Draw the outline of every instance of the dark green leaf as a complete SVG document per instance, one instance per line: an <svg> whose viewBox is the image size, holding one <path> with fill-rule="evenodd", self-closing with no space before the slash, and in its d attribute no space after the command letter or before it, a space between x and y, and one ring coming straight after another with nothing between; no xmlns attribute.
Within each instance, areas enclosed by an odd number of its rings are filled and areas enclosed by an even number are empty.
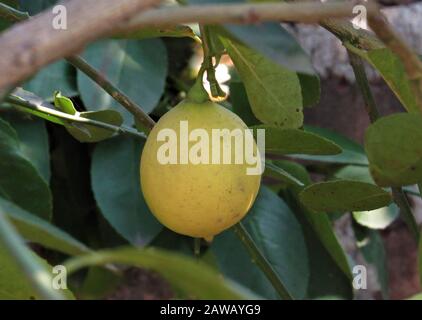
<svg viewBox="0 0 422 320"><path fill-rule="evenodd" d="M21 113L8 112L3 114L3 118L12 125L12 126L17 132L20 143L20 149L22 153L36 168L45 181L50 181L50 163L49 144L48 135L44 121Z"/></svg>
<svg viewBox="0 0 422 320"><path fill-rule="evenodd" d="M414 114L400 113L381 118L367 129L365 136L365 148L370 164L371 175L376 183L381 186L400 186L414 184L422 181L422 116Z"/></svg>
<svg viewBox="0 0 422 320"><path fill-rule="evenodd" d="M347 180L338 180L334 181L322 182L313 184L305 188L300 194L300 199L306 207L314 211L330 212L339 211L345 212L348 211L363 211L372 210L386 206L391 202L391 195L376 185L357 181Z"/></svg>
<svg viewBox="0 0 422 320"><path fill-rule="evenodd" d="M50 101L54 100L54 91L60 91L67 96L73 96L77 95L76 80L76 72L71 65L63 61L59 61L48 66L42 69L32 78L27 82L22 85L24 89L35 93L44 99Z"/></svg>
<svg viewBox="0 0 422 320"><path fill-rule="evenodd" d="M98 70L105 76L116 86L126 94L136 103L140 105L147 114L152 111L157 104L164 90L165 82L167 74L167 56L166 49L160 39L140 40L103 40L90 45L82 55L92 66ZM132 115L121 106L108 94L83 73L78 70L78 87L83 101L87 109L96 111L112 108L122 113L125 123L130 124L134 123Z"/></svg>
<svg viewBox="0 0 422 320"><path fill-rule="evenodd" d="M103 142L97 145L93 155L91 176L94 195L98 205L103 215L114 228L126 239L134 244L141 245L145 245L151 241L160 231L162 227L149 210L142 195L140 188L140 176L139 172L140 154L144 143L131 139L118 137Z"/></svg>
<svg viewBox="0 0 422 320"><path fill-rule="evenodd" d="M294 215L281 199L266 187L262 187L254 205L244 221L244 225L263 254L271 264L293 297L299 299L305 296L309 275L307 252L301 228ZM212 249L217 258L218 265L223 274L246 286L263 297L273 299L278 297L268 280L259 268L251 261L250 257L240 241L234 234L231 229L216 237L212 245Z"/></svg>
<svg viewBox="0 0 422 320"><path fill-rule="evenodd" d="M303 186L304 184L299 180L273 162L267 161L265 163L265 173L264 171L265 176L267 176L278 179L288 184L298 185L299 186Z"/></svg>
<svg viewBox="0 0 422 320"><path fill-rule="evenodd" d="M50 7L58 2L60 0L38 0L34 1L32 0L19 0L19 8L24 11L29 11L30 15L34 15L40 12L45 9Z"/></svg>
<svg viewBox="0 0 422 320"><path fill-rule="evenodd" d="M20 144L16 132L7 123L0 119L0 196L14 202L22 208L47 220L51 218L52 208L52 204L51 193L45 180L40 175L35 168L22 153L20 149Z"/></svg>
<svg viewBox="0 0 422 320"><path fill-rule="evenodd" d="M27 240L33 242L38 243L48 248L72 255L76 255L90 251L87 247L64 232L47 222L21 209L10 202L1 198L0 199L0 210L5 213L14 225L18 232Z"/></svg>
<svg viewBox="0 0 422 320"><path fill-rule="evenodd" d="M259 298L248 290L227 279L222 278L217 272L206 264L197 260L170 252L153 248L139 250L134 248L121 248L111 251L99 251L92 254L75 258L66 264L67 268L71 272L86 266L103 265L110 263L116 263L123 264L150 269L160 273L174 288L183 292L192 299L255 299Z"/></svg>

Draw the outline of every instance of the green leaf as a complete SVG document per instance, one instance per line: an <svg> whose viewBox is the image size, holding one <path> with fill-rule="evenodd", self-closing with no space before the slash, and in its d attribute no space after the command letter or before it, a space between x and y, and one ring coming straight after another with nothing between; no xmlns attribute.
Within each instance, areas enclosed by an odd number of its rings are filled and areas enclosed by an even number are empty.
<svg viewBox="0 0 422 320"><path fill-rule="evenodd" d="M294 215L282 200L274 193L266 187L261 187L258 197L243 223L260 250L270 263L290 293L297 299L303 298L306 292L309 275L307 252L302 230ZM241 283L263 297L271 299L278 298L278 296L261 270L251 261L250 257L240 241L234 234L231 229L215 237L211 248L216 256L219 267L223 274Z"/></svg>
<svg viewBox="0 0 422 320"><path fill-rule="evenodd" d="M331 163L349 164L364 165L368 165L368 161L364 150L362 146L346 137L334 132L324 128L320 128L308 126L305 126L305 131L308 132L313 133L325 138L338 145L344 151L336 155L295 155L292 157L299 159L310 160Z"/></svg>
<svg viewBox="0 0 422 320"><path fill-rule="evenodd" d="M42 69L32 78L27 82L22 85L24 89L35 93L39 96L48 101L54 101L54 92L58 90L67 96L75 96L78 94L76 86L76 72L72 66L64 61L60 61L47 66Z"/></svg>
<svg viewBox="0 0 422 320"><path fill-rule="evenodd" d="M120 113L114 110L106 110L83 112L78 112L75 108L71 99L62 96L60 92L56 92L54 101L56 108L63 112L80 117L97 121L116 126L121 126L123 122L123 119ZM66 130L76 139L81 142L87 142L92 143L101 141L109 138L115 135L115 132L87 124L71 122L65 122Z"/></svg>
<svg viewBox="0 0 422 320"><path fill-rule="evenodd" d="M116 86L132 99L133 101L141 106L145 112L149 113L155 108L164 90L165 82L167 74L167 55L165 47L160 39L140 40L103 40L90 45L83 54L83 58L91 65L104 75ZM107 109L111 108L122 113L125 123L130 125L134 123L132 115L121 106L108 94L83 73L78 71L77 79L79 91L82 99L87 109L95 111Z"/></svg>
<svg viewBox="0 0 422 320"><path fill-rule="evenodd" d="M119 234L132 243L139 245L146 245L161 231L162 225L157 221L148 208L141 192L139 170L140 156L143 143L126 137L124 138L118 137L103 142L97 145L93 155L91 174L93 192L98 205L103 215Z"/></svg>
<svg viewBox="0 0 422 320"><path fill-rule="evenodd" d="M223 278L205 263L191 258L170 252L153 248L144 249L126 248L104 251L98 251L94 253L76 258L69 261L66 266L70 273L87 266L97 266L112 263L124 264L153 270L161 274L174 288L183 292L192 299L255 299L260 298L251 293L246 289L236 284L228 279Z"/></svg>
<svg viewBox="0 0 422 320"><path fill-rule="evenodd" d="M60 111L68 114L73 115L77 114L77 111L73 104L72 100L69 98L62 95L61 92L57 91L54 94L54 104L56 108Z"/></svg>
<svg viewBox="0 0 422 320"><path fill-rule="evenodd" d="M29 300L42 299L33 288L32 285L20 268L4 247L0 243L0 300ZM52 271L52 267L47 262L31 252L30 253L37 262L41 264L46 273ZM60 291L67 299L75 299L72 292L67 289Z"/></svg>
<svg viewBox="0 0 422 320"><path fill-rule="evenodd" d="M237 41L241 41L244 45L248 46L284 68L313 76L318 81L309 58L292 35L285 30L279 23L273 22L268 22L266 23L261 23L258 25L225 25L224 27Z"/></svg>
<svg viewBox="0 0 422 320"><path fill-rule="evenodd" d="M333 155L341 153L342 149L335 143L323 137L313 133L297 129L285 129L264 125L260 125L252 128L261 129L265 129L265 150L267 153L278 154L300 154L323 155Z"/></svg>
<svg viewBox="0 0 422 320"><path fill-rule="evenodd" d="M418 113L419 109L416 98L413 93L410 82L406 74L404 66L400 58L387 48L383 48L367 51L362 50L352 47L352 51L354 52L371 64L380 74L408 112Z"/></svg>
<svg viewBox="0 0 422 320"><path fill-rule="evenodd" d="M16 133L9 124L0 119L0 196L14 202L22 208L30 212L48 220L51 218L52 208L52 200L50 191L46 182L40 175L35 168L22 153L20 149L20 143Z"/></svg>
<svg viewBox="0 0 422 320"><path fill-rule="evenodd" d="M182 25L176 25L178 26L161 27L163 28L155 27L146 27L132 32L128 32L120 33L113 38L118 39L135 39L139 40L155 38L162 37L174 37L179 38L186 37L194 39L196 38L196 36L192 29L188 26Z"/></svg>
<svg viewBox="0 0 422 320"><path fill-rule="evenodd" d="M357 246L363 255L366 261L371 264L376 268L378 281L379 282L384 299L388 299L388 278L387 259L385 250L382 239L378 231L368 229L354 224L353 228L357 242Z"/></svg>
<svg viewBox="0 0 422 320"><path fill-rule="evenodd" d="M70 134L80 142L90 142L88 143L98 142L109 138L115 135L115 132L90 125L77 125L73 124L73 126L67 126L66 128ZM101 110L99 111L83 112L79 113L79 116L85 118L98 121L112 125L117 126L121 126L123 122L123 118L119 112L112 110Z"/></svg>
<svg viewBox="0 0 422 320"><path fill-rule="evenodd" d="M369 211L361 211L353 212L353 217L360 225L365 226L371 229L383 229L387 227L398 217L399 213L398 207L393 203L386 207L385 207ZM358 166L350 165L342 168L335 173L335 177L340 179L351 180L359 181L369 183L374 183L369 171L369 168L365 166Z"/></svg>
<svg viewBox="0 0 422 320"><path fill-rule="evenodd" d="M291 184L301 186L305 185L299 180L292 175L276 164L270 161L266 161L265 164L265 170L264 174L265 176L275 178L280 180L290 185Z"/></svg>
<svg viewBox="0 0 422 320"><path fill-rule="evenodd" d="M339 211L343 212L352 211L362 211L373 210L388 205L391 201L391 195L376 185L352 180L337 180L335 181L321 182L313 184L305 188L300 194L300 199L306 207L314 211L326 211L330 212Z"/></svg>
<svg viewBox="0 0 422 320"><path fill-rule="evenodd" d="M44 180L48 182L51 176L50 169L50 165L49 142L48 135L44 121L37 118L33 118L25 114L19 113L10 112L2 114L2 116L17 132L20 142L20 150L23 156L34 165Z"/></svg>
<svg viewBox="0 0 422 320"><path fill-rule="evenodd" d="M376 183L381 186L400 186L414 184L422 181L422 116L414 114L400 113L384 117L377 121L368 128L365 135L365 148L370 164L371 175Z"/></svg>
<svg viewBox="0 0 422 320"><path fill-rule="evenodd" d="M47 103L41 98L31 92L21 89L23 88L18 88L13 92L13 96L19 99L30 103L37 106L41 106L55 110L54 106ZM13 106L18 110L38 117L57 124L61 125L65 125L65 121L57 116L50 115L34 110L16 105Z"/></svg>
<svg viewBox="0 0 422 320"><path fill-rule="evenodd" d="M352 276L346 255L333 231L331 223L326 213L320 213L316 214L304 208L298 199L298 193L304 188L295 186L283 192L283 196L301 224L304 233L309 255L308 257L310 265L310 278L306 298L315 298L332 295L349 299L352 297L352 293L351 282ZM311 181L308 173L304 167L296 163L279 159L276 164L300 180L306 185L310 185Z"/></svg>
<svg viewBox="0 0 422 320"><path fill-rule="evenodd" d="M238 115L248 126L256 125L260 123L258 119L254 115L251 109L247 96L244 84L240 81L230 81L230 96L229 96L232 106L232 111Z"/></svg>
<svg viewBox="0 0 422 320"><path fill-rule="evenodd" d="M260 121L264 123L286 128L296 128L301 127L303 122L302 103L302 97L300 83L297 74L282 67L269 60L251 49L239 43L229 40L226 38L221 38L243 81L253 113Z"/></svg>
<svg viewBox="0 0 422 320"><path fill-rule="evenodd" d="M392 204L387 207L385 207L369 211L361 211L353 212L353 217L360 225L365 226L371 229L384 229L390 225L399 215L399 208L394 204Z"/></svg>
<svg viewBox="0 0 422 320"><path fill-rule="evenodd" d="M391 202L391 195L387 192L373 184L350 180L333 180L335 181L319 182L307 187L300 195L301 201L309 208L315 211L338 211L369 210L381 207Z"/></svg>
<svg viewBox="0 0 422 320"><path fill-rule="evenodd" d="M7 216L11 221L17 230L23 237L29 241L37 243L49 248L71 255L76 255L90 251L85 245L76 240L66 233L57 228L51 224L39 218L38 217L23 210L7 200L0 198L0 208Z"/></svg>

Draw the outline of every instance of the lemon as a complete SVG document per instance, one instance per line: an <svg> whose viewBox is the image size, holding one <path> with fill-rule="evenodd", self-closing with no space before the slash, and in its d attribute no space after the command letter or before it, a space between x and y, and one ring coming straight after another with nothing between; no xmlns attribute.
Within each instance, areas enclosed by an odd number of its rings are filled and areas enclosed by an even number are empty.
<svg viewBox="0 0 422 320"><path fill-rule="evenodd" d="M246 161L246 156L242 161L236 161L237 150L234 146L235 137L248 128L245 124L236 114L213 102L196 103L183 101L164 115L154 127L149 135L142 152L140 168L141 180L141 187L148 206L157 219L164 225L175 232L185 235L204 238L209 240L219 233L235 224L242 219L251 207L259 190L261 174L247 174L247 168L251 168L251 163ZM202 139L202 148L198 148L200 138L186 141L187 137L182 130L186 130L192 136L194 131L209 135L207 139ZM225 129L237 133L225 140L222 134L218 140L213 139L216 129ZM231 151L225 151L232 156L224 162L224 153L228 143L232 144ZM260 161L260 156L255 142L252 138L254 156ZM212 158L212 152L220 150L220 157ZM177 142L177 147L173 149L167 147L172 146ZM242 152L246 154L246 139L245 147Z"/></svg>

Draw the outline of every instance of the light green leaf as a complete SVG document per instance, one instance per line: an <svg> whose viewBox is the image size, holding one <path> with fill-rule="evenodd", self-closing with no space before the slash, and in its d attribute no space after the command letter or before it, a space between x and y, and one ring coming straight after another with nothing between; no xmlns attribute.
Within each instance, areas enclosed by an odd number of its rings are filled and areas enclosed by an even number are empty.
<svg viewBox="0 0 422 320"><path fill-rule="evenodd" d="M66 233L57 228L53 225L23 210L7 200L0 198L0 208L11 221L19 233L27 240L33 242L38 243L48 248L52 249L71 255L77 255L89 251L89 249L83 244L76 240Z"/></svg>
<svg viewBox="0 0 422 320"><path fill-rule="evenodd" d="M20 268L4 247L0 243L0 300L35 300L42 299L34 289L32 285ZM37 262L42 265L43 269L47 272L52 272L52 267L44 260L39 257L31 251L30 253ZM61 293L68 299L75 299L72 292L66 288L65 290L61 290Z"/></svg>
<svg viewBox="0 0 422 320"><path fill-rule="evenodd" d="M278 154L300 154L323 155L333 155L341 153L342 149L335 143L323 137L313 133L297 129L284 129L266 125L261 125L252 128L257 129L265 129L265 150L267 153Z"/></svg>
<svg viewBox="0 0 422 320"><path fill-rule="evenodd" d="M398 217L399 213L398 207L393 203L386 207L385 207L369 211L361 211L353 212L353 217L360 225L365 226L372 229L383 229L387 227ZM374 183L367 166L359 166L349 165L342 168L335 173L335 177L340 179L351 180L359 181L369 183Z"/></svg>
<svg viewBox="0 0 422 320"><path fill-rule="evenodd" d="M167 74L167 55L165 46L160 39L140 40L105 40L96 42L90 45L83 54L84 59L105 76L116 86L132 99L133 101L141 106L145 112L149 113L155 108L164 90L165 82ZM121 106L108 94L83 73L79 71L77 77L79 90L83 101L88 110L97 111L111 108L118 111L123 115L124 121L127 125L132 125L134 121L132 115Z"/></svg>
<svg viewBox="0 0 422 320"><path fill-rule="evenodd" d="M400 101L407 110L409 112L417 113L420 110L418 106L416 98L413 93L410 82L406 74L404 66L399 57L392 52L389 48L383 48L367 51L362 50L352 47L352 51L357 54L368 62L377 70ZM351 47L348 43L347 47Z"/></svg>
<svg viewBox="0 0 422 320"><path fill-rule="evenodd" d="M59 91L56 91L54 95L54 104L56 108L60 111L71 115L75 115L77 112L76 108L75 108L71 99L62 95Z"/></svg>
<svg viewBox="0 0 422 320"><path fill-rule="evenodd" d="M295 155L292 157L299 159L309 160L332 163L349 164L364 165L368 165L368 160L366 156L365 152L362 146L346 137L334 132L327 129L308 126L305 126L305 131L316 134L329 140L340 146L343 151L336 155Z"/></svg>
<svg viewBox="0 0 422 320"><path fill-rule="evenodd" d="M302 97L300 83L297 74L282 67L249 48L239 43L229 40L226 38L221 38L245 86L248 97L253 113L260 121L264 123L286 128L296 128L301 127L303 122L302 103Z"/></svg>
<svg viewBox="0 0 422 320"><path fill-rule="evenodd" d="M384 207L377 209L369 211L359 211L353 212L353 216L356 221L363 226L365 226L371 229L384 229L390 225L399 215L399 211L397 206L394 204L392 204L387 207Z"/></svg>
<svg viewBox="0 0 422 320"><path fill-rule="evenodd" d="M365 148L370 164L371 175L376 183L381 186L400 186L414 184L422 181L422 116L415 114L400 113L384 117L377 121L368 128L365 135Z"/></svg>
<svg viewBox="0 0 422 320"><path fill-rule="evenodd" d="M343 212L352 211L362 211L373 210L388 205L391 201L391 195L376 185L357 181L347 180L337 180L335 181L321 182L313 184L305 188L300 194L300 200L306 207L314 211L330 212L339 211Z"/></svg>
<svg viewBox="0 0 422 320"><path fill-rule="evenodd" d="M206 264L198 260L170 252L153 248L144 249L126 248L121 248L113 250L105 251L100 251L87 255L75 258L67 262L66 266L70 273L87 266L96 266L114 263L129 265L153 270L161 274L174 288L183 292L192 299L255 299L259 298L248 290L229 280L225 279Z"/></svg>
<svg viewBox="0 0 422 320"><path fill-rule="evenodd" d="M140 177L139 170L140 156L143 143L133 139L118 137L103 142L97 145L93 155L91 174L93 192L98 205L103 215L118 233L133 244L140 245L146 245L161 231L162 225L157 221L148 208L141 192L140 185Z"/></svg>
<svg viewBox="0 0 422 320"><path fill-rule="evenodd" d="M258 197L243 223L258 247L270 263L292 296L298 300L305 296L309 275L307 251L302 230L294 215L283 201L274 193L266 187L261 187ZM211 248L216 256L219 267L223 274L239 282L265 298L274 299L279 297L263 273L253 262L240 241L234 234L232 230L228 230L215 238Z"/></svg>
<svg viewBox="0 0 422 320"><path fill-rule="evenodd" d="M51 193L45 180L40 175L35 168L22 153L20 149L20 143L16 133L9 124L0 119L0 196L9 200L32 213L48 220L51 218L52 210L52 200Z"/></svg>

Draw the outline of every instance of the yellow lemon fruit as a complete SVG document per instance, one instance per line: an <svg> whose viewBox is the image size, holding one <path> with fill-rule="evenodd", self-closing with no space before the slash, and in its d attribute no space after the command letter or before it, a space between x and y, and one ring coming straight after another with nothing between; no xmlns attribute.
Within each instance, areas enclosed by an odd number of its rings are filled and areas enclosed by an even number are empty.
<svg viewBox="0 0 422 320"><path fill-rule="evenodd" d="M225 108L213 102L195 103L183 101L163 116L154 127L147 140L142 152L140 169L142 190L147 204L152 212L163 225L180 234L208 239L230 227L242 219L251 207L259 190L261 174L247 175L247 168L251 168L251 164L246 161L235 161L239 152L234 142L241 132L245 133L247 126L239 117ZM262 161L252 136L253 152L258 161ZM221 158L211 156L214 151L220 151ZM224 162L224 152L232 158ZM244 149L240 152L246 153L246 139L244 139ZM224 129L219 137L216 129ZM231 149L226 149L231 142ZM235 135L228 135L229 131Z"/></svg>

